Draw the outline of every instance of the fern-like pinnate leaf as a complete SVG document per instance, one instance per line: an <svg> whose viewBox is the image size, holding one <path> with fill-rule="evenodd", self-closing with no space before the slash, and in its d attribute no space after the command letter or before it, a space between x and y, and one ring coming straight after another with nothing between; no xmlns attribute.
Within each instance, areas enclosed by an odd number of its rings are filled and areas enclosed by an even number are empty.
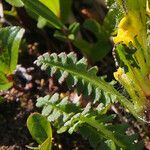
<svg viewBox="0 0 150 150"><path fill-rule="evenodd" d="M77 60L77 56L72 52L68 54L64 53L60 53L58 56L56 53L51 53L53 54L46 53L38 57L38 58L35 62L36 65L41 67L42 70L48 70L48 71L52 77L55 73L58 78L59 83L61 83L65 80L70 88L74 86L77 88L78 92L82 93L85 96L90 96L93 101L93 103L95 103L101 99L101 101L104 105L105 106L117 100L132 112L132 114L136 116L136 114L134 110L133 104L122 95L111 85L106 82L101 78L97 76L97 67L88 68L87 61L84 57L83 59Z"/></svg>
<svg viewBox="0 0 150 150"><path fill-rule="evenodd" d="M88 103L85 108L82 108L68 100L68 97L61 99L58 93L55 93L55 94L51 96L47 96L38 98L36 105L38 107L42 107L42 114L47 117L48 121L53 122L53 125L58 129L57 132L60 133L64 132L68 130L70 134L74 132L80 132L85 138L89 140L91 144L95 149L99 149L103 147L108 147L105 141L108 140L112 141L111 143L113 146L125 148L130 149L134 149L136 145L134 141L138 139L137 138L136 136L127 136L125 133L127 126L120 125L114 126L109 123L106 123L114 116L105 116L100 114L97 108L91 107L91 103ZM115 145L112 144L114 143Z"/></svg>

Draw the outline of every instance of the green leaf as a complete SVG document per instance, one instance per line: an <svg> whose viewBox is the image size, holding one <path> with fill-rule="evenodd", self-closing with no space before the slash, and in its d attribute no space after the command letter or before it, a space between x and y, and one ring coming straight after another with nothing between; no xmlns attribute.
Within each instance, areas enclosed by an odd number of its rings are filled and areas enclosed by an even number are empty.
<svg viewBox="0 0 150 150"><path fill-rule="evenodd" d="M77 36L77 32L78 34L80 24L77 22L73 22L73 23L69 25L69 30L70 34L72 34L76 36Z"/></svg>
<svg viewBox="0 0 150 150"><path fill-rule="evenodd" d="M138 118L138 114L137 113L134 109L133 103L131 102L121 94L110 84L106 82L95 74L95 69L88 68L86 59L84 58L80 60L76 60L78 59L74 53L70 53L67 55L64 53L60 53L58 56L55 52L50 55L49 53L46 53L42 55L38 57L38 58L34 63L41 67L42 70L47 70L50 74L52 77L55 73L58 80L61 79L61 83L63 82L62 79L67 81L69 88L76 86L79 93L83 93L81 94L86 97L89 96L93 100L93 104L100 100L104 104L104 108L105 107L109 105L113 102L117 100L123 105L127 108L128 108L130 112L132 112L133 115Z"/></svg>
<svg viewBox="0 0 150 150"><path fill-rule="evenodd" d="M53 2L49 0L50 1L44 0L38 0L47 7L59 18L60 18L60 7L59 0L53 0ZM38 18L38 22L37 27L39 28L43 28L47 23L46 19L40 16Z"/></svg>
<svg viewBox="0 0 150 150"><path fill-rule="evenodd" d="M82 39L77 37L75 40L73 40L74 45L82 51L86 56L89 59L94 62L101 60L102 58L106 56L106 55L112 48L110 40L110 38L114 29L117 25L118 22L121 18L123 14L120 10L120 6L119 8L118 5L111 0L110 5L111 5L108 12L107 13L102 24L98 23L96 20L92 19L87 19L83 24L84 28L85 28L92 32L96 39L94 42L90 42L82 38Z"/></svg>
<svg viewBox="0 0 150 150"><path fill-rule="evenodd" d="M13 83L7 79L6 75L4 73L0 72L0 90L5 90L9 89L12 85Z"/></svg>
<svg viewBox="0 0 150 150"><path fill-rule="evenodd" d="M49 1L45 0L39 0L39 2L40 2L47 8L55 14L56 17L57 15L57 19L60 20L65 23L68 18L68 17L70 14L71 8L71 4L72 0L64 0L66 1L58 0L52 0L54 1L48 0ZM46 24L47 26L47 19L43 17L40 16L40 14L38 14L30 10L29 12L29 9L26 9L29 15L36 20L37 20L38 17L38 22L37 27L39 28L43 28Z"/></svg>
<svg viewBox="0 0 150 150"><path fill-rule="evenodd" d="M47 7L41 2L38 0L22 0L25 6L32 11L38 15L44 18L49 24L58 29L62 29L64 26L64 25L54 13Z"/></svg>
<svg viewBox="0 0 150 150"><path fill-rule="evenodd" d="M69 88L75 86L76 86L78 91L84 95L82 96L88 97L86 96L91 96L94 101L95 102L102 98L104 103L104 105L106 105L110 104L111 100L115 100L116 92L114 88L110 85L96 76L96 71L98 70L94 68L92 69L87 67L87 60L84 58L83 58L78 61L77 60L76 55L73 53L71 53L67 55L64 53L62 53L58 55L55 53L54 53L50 55L47 53L46 53L42 56L38 57L38 60L34 62L38 65L39 67L40 65L42 70L46 70L48 67L48 70L51 75L51 76L55 73L57 76L59 83L61 83L66 80L69 87ZM102 97L102 92L106 93L105 94L105 97ZM50 66L51 68L51 69L49 68ZM113 94L114 96L114 97L112 96Z"/></svg>
<svg viewBox="0 0 150 150"><path fill-rule="evenodd" d="M65 21L67 20L69 15L71 14L71 10L72 0L59 0L60 6L60 17L63 22L67 22Z"/></svg>
<svg viewBox="0 0 150 150"><path fill-rule="evenodd" d="M55 31L54 36L55 37L60 40L64 42L67 40L67 37L64 35L65 34L60 31Z"/></svg>
<svg viewBox="0 0 150 150"><path fill-rule="evenodd" d="M110 36L114 31L117 26L118 22L122 19L123 15L123 13L124 12L120 11L120 7L115 3L117 2L113 3L110 7L109 10L106 15L103 22L102 27L102 28L104 32L104 34L107 34L105 35Z"/></svg>
<svg viewBox="0 0 150 150"><path fill-rule="evenodd" d="M31 135L32 135L33 139L37 141L38 144L42 144L41 147L45 147L50 149L52 142L52 131L50 123L48 122L46 118L41 115L37 113L34 113L30 115L27 120L27 126L29 130Z"/></svg>
<svg viewBox="0 0 150 150"><path fill-rule="evenodd" d="M105 4L105 6L106 4L108 8L109 7L114 4L116 0L104 0Z"/></svg>
<svg viewBox="0 0 150 150"><path fill-rule="evenodd" d="M9 81L9 79L7 77L13 73L16 68L17 63L18 59L18 52L19 46L21 42L22 37L24 33L24 29L19 27L17 27L13 26L15 27L10 27L0 28L0 62L1 66L0 67L0 90L5 90L11 87L12 85L12 81Z"/></svg>
<svg viewBox="0 0 150 150"><path fill-rule="evenodd" d="M60 0L52 0L54 1L48 0L39 0L39 1L49 8L57 17L60 17Z"/></svg>
<svg viewBox="0 0 150 150"><path fill-rule="evenodd" d="M0 31L0 65L1 63L0 71L8 75L8 74L12 74L16 67L18 59L18 51L21 40L22 37L24 33L24 29L20 28L21 27L17 27L13 26L15 27L9 27L1 28Z"/></svg>
<svg viewBox="0 0 150 150"><path fill-rule="evenodd" d="M54 126L58 128L57 133L62 133L66 131L67 129L70 134L74 132L78 132L78 131L87 139L88 139L91 145L94 149L97 148L106 146L108 150L117 150L114 148L116 148L115 144L119 146L120 147L128 149L133 149L136 147L136 149L142 149L142 144L138 143L139 144L137 147L137 143L134 143L134 141L138 139L137 135L130 136L126 135L126 131L128 127L125 123L125 125L111 125L109 121L108 122L108 117L113 117L111 116L105 116L100 114L95 107L92 106L89 102L84 108L74 103L73 103L66 97L62 99L57 92L55 94L51 96L47 95L48 96L38 98L37 101L36 106L41 107L42 107L42 115L46 115L48 121L53 122ZM107 141L103 144L100 143L107 139L110 140L110 139L113 141ZM140 148L137 148L138 146L140 146Z"/></svg>
<svg viewBox="0 0 150 150"><path fill-rule="evenodd" d="M7 2L13 6L18 7L22 7L23 5L22 1L20 0L6 0L6 2Z"/></svg>
<svg viewBox="0 0 150 150"><path fill-rule="evenodd" d="M89 42L83 39L75 38L77 39L73 40L74 45L80 49L88 58L94 62L101 60L111 49L111 45L109 41L110 33L109 31L108 33L106 35L106 31L108 31L108 30L103 29L101 25L96 21L92 19L87 19L84 23L83 25L84 27L85 28L93 33L96 38L96 42Z"/></svg>
<svg viewBox="0 0 150 150"><path fill-rule="evenodd" d="M39 16L38 19L37 27L41 29L47 24L46 18L45 20L43 17Z"/></svg>
<svg viewBox="0 0 150 150"><path fill-rule="evenodd" d="M109 150L117 150L115 143L111 140L107 140L106 142L105 140L106 145L107 145Z"/></svg>
<svg viewBox="0 0 150 150"><path fill-rule="evenodd" d="M50 137L48 138L41 144L39 149L42 150L51 150L52 144L52 139Z"/></svg>
<svg viewBox="0 0 150 150"><path fill-rule="evenodd" d="M62 0L52 0L54 1L48 0L38 0L41 2L46 6L59 18L64 22L66 21L69 15L70 15L71 9L72 0L64 0L66 1Z"/></svg>

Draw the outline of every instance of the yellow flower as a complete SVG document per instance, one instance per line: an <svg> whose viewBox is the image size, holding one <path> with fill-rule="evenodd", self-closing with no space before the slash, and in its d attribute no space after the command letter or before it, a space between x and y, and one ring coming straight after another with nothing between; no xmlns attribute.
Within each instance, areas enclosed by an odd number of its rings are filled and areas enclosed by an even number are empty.
<svg viewBox="0 0 150 150"><path fill-rule="evenodd" d="M124 73L124 71L120 66L115 73L114 71L114 76L116 80L119 80Z"/></svg>
<svg viewBox="0 0 150 150"><path fill-rule="evenodd" d="M131 13L127 15L120 21L120 22L118 26L118 33L116 37L114 37L114 40L113 38L115 44L120 43L118 42L122 42L122 43L127 45L128 46L131 41L134 46L134 39L136 35L139 41L140 39L139 33L140 34L142 31L143 33L142 28L142 24L138 18L139 17L134 15L136 14Z"/></svg>

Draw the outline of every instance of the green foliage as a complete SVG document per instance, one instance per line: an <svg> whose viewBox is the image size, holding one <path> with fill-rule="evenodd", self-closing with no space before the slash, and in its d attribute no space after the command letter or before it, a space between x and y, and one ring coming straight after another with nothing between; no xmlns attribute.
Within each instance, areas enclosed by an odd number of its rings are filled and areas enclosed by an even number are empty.
<svg viewBox="0 0 150 150"><path fill-rule="evenodd" d="M32 10L35 8L30 5L29 3L30 7L28 5L26 9L29 15L33 18L38 21L37 26L38 28L42 28L46 26L47 24L58 29L62 29L62 24L64 27L63 22L64 24L67 20L70 14L71 10L71 8L72 0L64 0L66 1L58 0L53 0L53 2L45 0L37 0L37 2L33 2L36 6L37 4L43 6L44 6L41 11L43 11L44 10L45 12L49 10L45 10L48 8L51 12L45 16L45 14L43 18L43 16L40 12ZM51 23L49 23L50 20ZM55 15L55 19L54 17ZM48 19L49 21L47 21Z"/></svg>
<svg viewBox="0 0 150 150"><path fill-rule="evenodd" d="M98 23L96 20L92 19L88 19L83 23L83 27L93 33L96 38L96 42L89 42L82 38L82 39L75 36L75 38L73 41L74 45L80 49L86 56L94 62L96 62L100 60L105 57L112 48L110 41L110 37L117 25L122 16L122 11L121 13L120 9L116 3L117 2L111 2L109 5L109 10L106 15L104 19L102 24ZM115 19L114 17L115 15Z"/></svg>
<svg viewBox="0 0 150 150"><path fill-rule="evenodd" d="M83 53L87 55L87 57L93 59L91 60L95 62L101 59L109 52L111 48L111 44L109 43L110 31L108 34L108 30L102 28L102 26L95 20L91 19L84 21L83 27L90 31L94 34L96 38L96 42L90 43L87 41L83 39L79 39L77 36L73 42L75 45L77 47L83 51ZM105 32L106 30L107 32L107 33Z"/></svg>
<svg viewBox="0 0 150 150"><path fill-rule="evenodd" d="M150 70L150 57L148 39L148 32L147 22L149 22L149 17L147 17L146 13L147 9L146 7L147 3L146 0L141 1L139 0L135 1L133 0L121 1L122 0L118 1L120 6L121 6L123 13L124 11L123 17L118 25L118 32L116 37L114 37L114 41L116 49L117 58L119 63L120 68L114 74L115 78L123 85L128 92L130 96L132 102L133 102L135 110L136 111L140 114L139 118L143 120L148 121L146 116L148 111L149 111L150 82L149 76Z"/></svg>
<svg viewBox="0 0 150 150"><path fill-rule="evenodd" d="M12 85L13 83L7 79L6 75L4 73L0 72L0 90L5 90L9 89Z"/></svg>
<svg viewBox="0 0 150 150"><path fill-rule="evenodd" d="M102 26L103 30L106 30L103 32L107 34L107 36L110 36L115 30L116 29L119 22L122 18L123 17L123 13L121 9L117 3L116 1L112 1L110 0L111 2L110 3L108 2L110 1L108 0L106 6L107 4L107 6L109 9L107 14L105 18L104 19ZM115 15L115 19L114 17Z"/></svg>
<svg viewBox="0 0 150 150"><path fill-rule="evenodd" d="M70 17L71 11L72 0L68 0L62 1L64 0L59 0L60 6L60 16L61 20L65 23L68 19L69 15Z"/></svg>
<svg viewBox="0 0 150 150"><path fill-rule="evenodd" d="M51 1L43 0L39 0L39 1L52 11L59 19L60 13L60 7L59 0L53 0L53 4ZM38 28L42 28L47 24L47 20L44 18L40 16L39 15L38 20L37 26ZM36 18L35 16L34 18Z"/></svg>
<svg viewBox="0 0 150 150"><path fill-rule="evenodd" d="M20 0L6 0L6 2L7 2L13 6L18 7L22 7L23 5L22 1Z"/></svg>
<svg viewBox="0 0 150 150"><path fill-rule="evenodd" d="M39 67L40 65L42 70L46 70L46 68L52 77L55 73L59 83L61 83L65 80L70 88L75 86L77 88L78 92L83 94L84 97L90 96L94 103L95 103L101 99L101 101L104 105L105 106L109 105L111 102L118 101L131 111L134 116L137 116L136 111L134 111L134 108L131 102L128 100L122 95L110 84L109 84L95 74L97 74L97 67L88 68L87 65L87 60L84 58L78 61L76 56L73 52L67 55L64 53L62 53L58 55L56 53L50 54L46 53L42 55L38 57L38 58L35 62Z"/></svg>
<svg viewBox="0 0 150 150"><path fill-rule="evenodd" d="M52 26L58 29L60 29L64 28L64 26L62 22L58 18L52 11L53 10L51 10L41 2L38 0L31 0L33 1L29 0L22 0L24 4L29 10L37 15L38 15L42 17Z"/></svg>
<svg viewBox="0 0 150 150"><path fill-rule="evenodd" d="M9 27L1 28L0 31L0 65L1 63L0 72L0 90L5 90L11 87L12 85L12 81L9 80L9 75L10 77L13 73L16 67L18 58L18 51L21 40L24 33L24 29L20 28L21 27L17 27L13 26L15 27Z"/></svg>
<svg viewBox="0 0 150 150"><path fill-rule="evenodd" d="M60 4L59 0L53 0L53 2L45 0L39 0L39 1L49 8L58 18L60 15Z"/></svg>
<svg viewBox="0 0 150 150"><path fill-rule="evenodd" d="M58 0L53 0L53 3L52 1L42 0L38 0L41 2L51 10L62 22L66 22L66 19L67 21L69 14L70 16L71 8L72 0L64 0L66 1Z"/></svg>
<svg viewBox="0 0 150 150"><path fill-rule="evenodd" d="M73 43L90 61L94 63L102 59L111 50L112 46L110 41L110 37L113 30L122 13L119 12L119 8L117 6L115 2L110 5L110 9L105 17L105 18L102 24L93 19L86 20L83 24L82 28L86 28L88 30L93 33L93 34L96 39L96 41L88 41L83 37L79 37L77 33L80 33L79 26L80 24L75 22L71 22L68 28L64 24L69 22L67 22L68 17L71 13L71 8L72 0L64 0L66 1L58 0L54 0L53 2L44 0L22 0L22 1L25 5L28 14L38 21L37 26L38 28L42 28L46 25L48 25L57 29L54 35L54 36L63 41L65 41ZM72 25L76 25L76 33L69 29ZM117 17L114 19L113 15Z"/></svg>
<svg viewBox="0 0 150 150"><path fill-rule="evenodd" d="M74 41L77 36L78 33L80 28L79 29L80 25L78 22L73 22L75 23L70 24L67 30L67 34L63 34L65 33L61 31L57 31L54 33L54 37L55 37L60 40L66 42L64 41L71 40L69 41Z"/></svg>
<svg viewBox="0 0 150 150"><path fill-rule="evenodd" d="M35 113L31 114L28 118L27 122L27 126L34 140L36 140L39 145L40 143L39 149L42 150L50 150L52 146L52 130L50 124L47 120L46 118L41 115L37 113Z"/></svg>
<svg viewBox="0 0 150 150"><path fill-rule="evenodd" d="M40 145L39 149L43 150L47 150L51 149L52 132L50 125L47 121L52 122L57 129L58 134L67 131L71 134L75 132L81 133L84 138L88 139L94 149L116 150L121 149L137 149L141 150L143 146L139 140L137 135L128 136L126 133L128 126L115 124L111 123L114 119L113 115L108 115L107 111L111 104L118 101L123 105L137 118L143 117L143 112L146 113L147 105L149 106L149 102L146 101L150 98L149 86L150 88L149 77L149 47L147 39L147 34L146 23L147 19L146 12L146 0L141 1L129 0L124 1L120 0L116 1L112 0L108 0L107 3L109 9L102 23L99 22L93 19L87 19L81 24L77 22L70 23L65 26L66 21L71 11L71 6L72 0L56 0L52 1L40 0L14 0L16 1L5 0L13 6L20 7L25 5L26 9L33 18L38 19L37 27L42 28L47 24L51 27L55 28L55 32L54 37L56 37L63 41L67 42L69 47L73 44L87 56L91 62L96 62L103 58L111 50L110 35L115 34L114 29L118 28L118 33L114 41L116 45L116 57L118 60L120 67L115 74L115 78L126 88L130 96L129 100L117 91L111 84L106 82L102 77L97 76L98 71L97 67L88 67L87 60L84 58L78 60L74 53L65 54L61 52L58 56L55 52L51 54L46 53L38 58L35 62L42 70L46 70L52 77L54 74L60 85L65 81L70 89L75 88L78 93L82 95L84 99L88 99L86 107L81 106L79 101L75 104L67 97L61 98L57 92L51 96L40 97L37 101L37 107L42 107L42 116L36 113L31 115L28 119L27 124L30 132L32 136ZM0 71L0 89L8 89L12 84L10 78L17 64L18 52L19 44L24 31L16 27L10 28L2 28L0 31L0 47L0 62L1 66ZM83 28L92 33L92 40L87 39L81 34L82 28Z"/></svg>
<svg viewBox="0 0 150 150"><path fill-rule="evenodd" d="M63 83L65 79L67 83L69 88L76 87L79 93L82 93L85 97L89 96L93 99L95 104L100 99L104 100L103 101L104 105L106 105L113 101L115 101L118 93L113 87L113 86L107 83L102 79L96 75L98 70L97 67L88 68L87 63L87 59L83 58L77 61L77 56L73 53L69 53L67 56L64 52L58 55L56 53L50 54L46 53L41 56L39 56L37 60L35 62L39 67L40 65L42 70L46 70L46 68L52 77L55 73L59 83Z"/></svg>
<svg viewBox="0 0 150 150"><path fill-rule="evenodd" d="M107 83L101 78L97 76L97 67L88 68L86 59L84 58L77 60L76 55L73 53L68 54L62 53L58 55L56 53L50 54L46 53L39 57L35 62L39 67L40 65L42 70L47 70L52 77L55 73L59 83L63 83L65 79L70 88L75 87L79 93L82 93L85 97L90 96L93 102L87 104L85 108L81 108L78 103L74 104L69 101L67 97L61 100L58 93L54 94L52 97L48 96L43 98L39 98L36 107L43 107L42 114L47 117L48 121L53 122L58 129L58 134L66 131L67 129L69 133L77 132L80 131L84 137L88 139L93 147L98 149L103 146L109 148L109 143L111 147L115 147L113 142L120 147L128 147L131 149L136 146L139 148L133 141L138 137L129 137L125 134L122 134L124 128L124 133L127 128L122 126L118 126L108 125L106 119L107 121L107 116L103 117L104 110L107 110L109 105L113 102L117 100L124 104L125 106L133 112L134 111L131 103L114 89L113 86ZM90 134L86 134L85 128L89 128L87 130L91 130ZM91 105L96 103L96 102L100 103L95 107ZM106 139L111 141L105 141Z"/></svg>
<svg viewBox="0 0 150 150"><path fill-rule="evenodd" d="M93 19L86 19L82 26L78 23L74 22L75 23L70 24L66 32L67 32L67 35L63 33L65 32L60 31L56 31L54 35L54 36L63 41L67 41L68 40L72 41L73 44L86 55L87 58L93 62L97 62L98 61L105 57L112 48L112 46L110 42L110 37L112 33L116 27L121 18L123 13L119 11L121 10L120 9L116 3L112 3L109 8L109 10L104 19L103 23L101 24L97 21ZM82 37L79 37L78 34L80 31L79 25L82 28L86 29L92 33L96 39L94 42L88 41ZM114 16L116 16L115 18L114 20Z"/></svg>
<svg viewBox="0 0 150 150"><path fill-rule="evenodd" d="M39 0L39 1L52 11L60 20L60 1L58 0L54 0L53 2L45 0ZM37 27L40 28L42 28L47 24L47 20L44 18L40 16L39 15L38 20Z"/></svg>
<svg viewBox="0 0 150 150"><path fill-rule="evenodd" d="M131 136L127 136L125 133L126 129L127 131L128 126L124 125L114 125L110 124L110 120L114 118L114 115L110 116L102 115L98 105L97 107L92 107L91 103L88 103L85 108L83 108L76 104L68 100L68 97L64 97L63 99L60 98L58 93L53 94L55 95L50 96L48 95L42 98L42 97L38 98L36 105L38 107L42 107L42 115L46 116L48 120L48 121L53 122L54 126L57 128L57 132L60 133L65 132L67 129L70 134L74 132L80 132L83 136L84 137L90 141L91 146L95 149L105 148L110 149L120 147L128 149L141 149L142 145L141 142L139 145L134 143L135 140L138 140L136 135ZM110 141L105 141L108 140Z"/></svg>

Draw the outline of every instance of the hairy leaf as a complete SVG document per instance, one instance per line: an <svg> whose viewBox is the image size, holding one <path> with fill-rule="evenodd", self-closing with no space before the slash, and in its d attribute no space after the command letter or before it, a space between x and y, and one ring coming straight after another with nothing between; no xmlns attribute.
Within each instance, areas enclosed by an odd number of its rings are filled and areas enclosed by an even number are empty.
<svg viewBox="0 0 150 150"><path fill-rule="evenodd" d="M55 73L57 76L58 81L62 83L64 79L65 80L70 88L74 86L77 88L78 92L83 94L84 96L88 96L88 95L92 98L94 103L95 103L101 99L104 101L100 101L104 104L104 106L108 105L112 102L116 101L117 100L119 101L129 109L130 111L135 112L132 103L129 101L116 90L115 90L113 86L107 83L102 79L96 75L97 71L97 67L88 68L87 65L87 60L84 58L78 61L76 55L73 53L69 53L67 56L64 52L58 55L56 53L50 54L46 53L42 55L38 57L38 58L35 62L39 67L40 65L42 70L48 70L48 71L52 77Z"/></svg>
<svg viewBox="0 0 150 150"><path fill-rule="evenodd" d="M108 117L107 119L104 119L104 116L99 113L98 112L96 108L92 107L91 108L91 103L88 103L85 108L81 108L75 104L68 100L68 96L62 99L58 96L60 95L56 93L54 95L50 96L40 97L37 101L36 107L43 107L42 114L47 117L48 121L53 122L55 126L56 126L58 130L56 131L59 133L65 132L67 129L70 134L74 132L79 132L87 139L89 139L90 143L93 147L97 149L103 145L101 143L105 141L106 139L111 140L118 146L120 147L127 148L134 148L135 146L134 140L138 138L135 136L127 136L125 132L128 126L124 125L120 125L114 126L109 123L109 121L107 125ZM105 144L106 148L107 147L111 146L109 145ZM112 147L116 147L113 144Z"/></svg>

